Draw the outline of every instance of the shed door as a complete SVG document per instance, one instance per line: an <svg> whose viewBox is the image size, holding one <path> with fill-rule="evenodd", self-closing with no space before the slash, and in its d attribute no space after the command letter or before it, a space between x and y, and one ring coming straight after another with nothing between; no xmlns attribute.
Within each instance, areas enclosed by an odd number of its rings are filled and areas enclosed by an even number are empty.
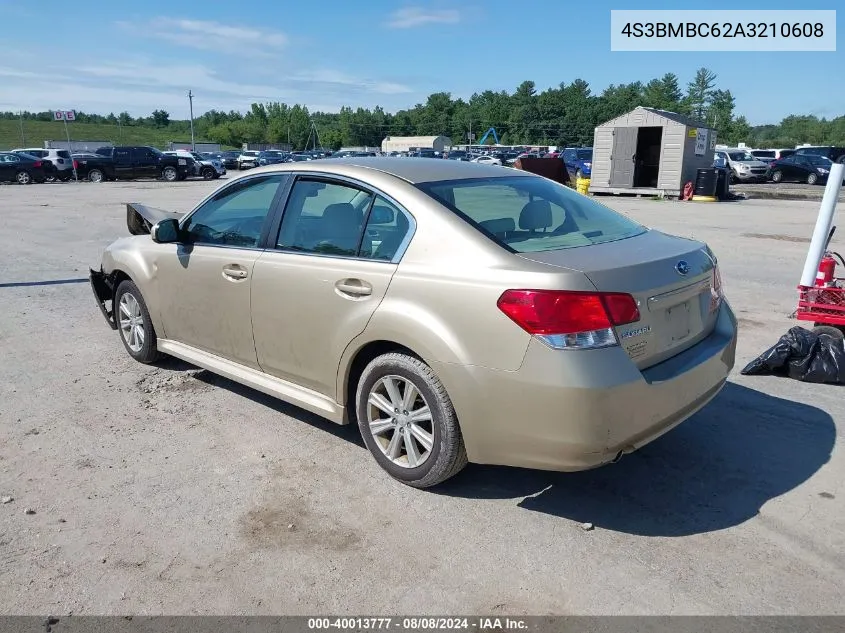
<svg viewBox="0 0 845 633"><path fill-rule="evenodd" d="M611 159L610 186L632 187L634 182L634 169L639 127L625 127L613 129L613 141Z"/></svg>

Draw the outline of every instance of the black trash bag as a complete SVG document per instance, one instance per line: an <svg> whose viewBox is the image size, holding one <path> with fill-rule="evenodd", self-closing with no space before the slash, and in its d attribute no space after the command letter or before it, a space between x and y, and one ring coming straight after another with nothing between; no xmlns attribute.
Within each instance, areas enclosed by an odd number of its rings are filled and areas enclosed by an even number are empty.
<svg viewBox="0 0 845 633"><path fill-rule="evenodd" d="M815 383L845 384L845 342L826 334L819 335L802 327L793 327L772 347L742 369L741 375L773 375L786 376L801 381Z"/></svg>

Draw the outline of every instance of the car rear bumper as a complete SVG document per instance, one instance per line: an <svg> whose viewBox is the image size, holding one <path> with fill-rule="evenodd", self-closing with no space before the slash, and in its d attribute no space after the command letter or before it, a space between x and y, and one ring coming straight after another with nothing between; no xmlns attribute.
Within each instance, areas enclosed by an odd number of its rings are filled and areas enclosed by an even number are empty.
<svg viewBox="0 0 845 633"><path fill-rule="evenodd" d="M675 357L642 371L638 370L620 347L580 351L553 350L532 338L521 368L512 372L436 363L434 368L443 378L458 413L469 459L473 462L566 471L584 470L614 461L622 455L633 451L672 429L707 404L721 390L734 364L737 330L735 318L728 304L724 301L714 330L707 338Z"/></svg>

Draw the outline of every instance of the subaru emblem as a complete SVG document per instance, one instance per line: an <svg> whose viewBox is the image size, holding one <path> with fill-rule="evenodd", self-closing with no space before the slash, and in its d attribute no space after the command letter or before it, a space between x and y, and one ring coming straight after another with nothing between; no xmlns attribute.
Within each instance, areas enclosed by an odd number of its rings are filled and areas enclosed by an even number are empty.
<svg viewBox="0 0 845 633"><path fill-rule="evenodd" d="M690 269L689 265L685 260L681 260L676 264L675 269L680 275L685 276L689 273Z"/></svg>

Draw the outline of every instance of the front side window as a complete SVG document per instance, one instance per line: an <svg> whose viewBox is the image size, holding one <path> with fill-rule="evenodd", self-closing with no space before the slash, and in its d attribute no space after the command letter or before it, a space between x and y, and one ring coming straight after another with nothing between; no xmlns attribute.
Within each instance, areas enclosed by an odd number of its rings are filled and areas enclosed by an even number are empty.
<svg viewBox="0 0 845 633"><path fill-rule="evenodd" d="M501 245L515 252L535 252L578 247L625 239L646 232L645 227L558 183L534 176L473 179L424 183L417 185L420 189L457 214Z"/></svg>
<svg viewBox="0 0 845 633"><path fill-rule="evenodd" d="M315 180L299 179L293 187L283 217L277 241L277 248L316 254L346 256L357 256L360 250L367 253L373 248L369 243L364 244L364 221L373 200L373 194L350 185L338 183L329 183Z"/></svg>
<svg viewBox="0 0 845 633"><path fill-rule="evenodd" d="M182 227L188 242L198 244L232 246L247 248L258 246L263 228L280 187L285 177L281 175L269 175L240 181L222 190L209 200L188 218Z"/></svg>

